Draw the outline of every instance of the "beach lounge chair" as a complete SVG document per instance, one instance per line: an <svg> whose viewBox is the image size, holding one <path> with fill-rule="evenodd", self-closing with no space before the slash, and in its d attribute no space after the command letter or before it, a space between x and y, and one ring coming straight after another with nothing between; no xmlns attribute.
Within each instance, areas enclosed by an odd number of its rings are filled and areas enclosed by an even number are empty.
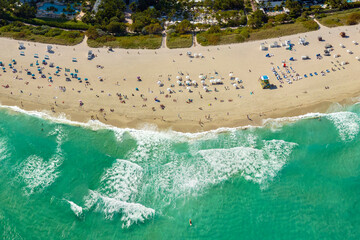
<svg viewBox="0 0 360 240"><path fill-rule="evenodd" d="M76 58L72 58L72 62L77 62L77 59Z"/></svg>
<svg viewBox="0 0 360 240"><path fill-rule="evenodd" d="M25 56L25 54L22 50L20 53L20 56Z"/></svg>
<svg viewBox="0 0 360 240"><path fill-rule="evenodd" d="M49 56L47 55L45 55L44 59L49 60Z"/></svg>
<svg viewBox="0 0 360 240"><path fill-rule="evenodd" d="M34 54L34 58L39 58L38 54Z"/></svg>

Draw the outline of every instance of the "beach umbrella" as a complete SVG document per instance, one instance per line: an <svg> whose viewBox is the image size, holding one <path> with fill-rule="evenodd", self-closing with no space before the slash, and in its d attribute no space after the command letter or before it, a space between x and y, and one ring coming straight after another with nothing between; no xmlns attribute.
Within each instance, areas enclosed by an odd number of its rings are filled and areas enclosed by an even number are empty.
<svg viewBox="0 0 360 240"><path fill-rule="evenodd" d="M205 80L201 80L201 83L204 84L205 84ZM211 81L211 80L210 79L210 81Z"/></svg>
<svg viewBox="0 0 360 240"><path fill-rule="evenodd" d="M190 91L191 89L191 87L186 87L188 88L186 89Z"/></svg>
<svg viewBox="0 0 360 240"><path fill-rule="evenodd" d="M160 85L161 85L161 81L158 81L157 84Z"/></svg>
<svg viewBox="0 0 360 240"><path fill-rule="evenodd" d="M171 92L172 91L171 88L167 88L167 91Z"/></svg>
<svg viewBox="0 0 360 240"><path fill-rule="evenodd" d="M81 80L80 76L78 79L79 80Z"/></svg>
<svg viewBox="0 0 360 240"><path fill-rule="evenodd" d="M189 85L190 83L190 81L186 81L186 84Z"/></svg>
<svg viewBox="0 0 360 240"><path fill-rule="evenodd" d="M240 78L235 78L236 81L240 80L238 79Z"/></svg>
<svg viewBox="0 0 360 240"><path fill-rule="evenodd" d="M180 76L176 76L176 79L180 80L182 78Z"/></svg>
<svg viewBox="0 0 360 240"><path fill-rule="evenodd" d="M34 75L36 74L32 74L32 77L36 76Z"/></svg>
<svg viewBox="0 0 360 240"><path fill-rule="evenodd" d="M186 79L190 79L190 76L188 75L187 74Z"/></svg>
<svg viewBox="0 0 360 240"><path fill-rule="evenodd" d="M177 81L178 84L181 85L181 81Z"/></svg>
<svg viewBox="0 0 360 240"><path fill-rule="evenodd" d="M203 77L203 75L199 75L199 78L202 79Z"/></svg>
<svg viewBox="0 0 360 240"><path fill-rule="evenodd" d="M193 79L192 84L196 85L197 82L194 80Z"/></svg>
<svg viewBox="0 0 360 240"><path fill-rule="evenodd" d="M52 79L51 75L50 77L49 75L49 79Z"/></svg>
<svg viewBox="0 0 360 240"><path fill-rule="evenodd" d="M85 81L88 81L88 78L85 78Z"/></svg>
<svg viewBox="0 0 360 240"><path fill-rule="evenodd" d="M229 77L233 77L233 73L231 73L230 72Z"/></svg>
<svg viewBox="0 0 360 240"><path fill-rule="evenodd" d="M58 69L61 67L57 66L55 67Z"/></svg>

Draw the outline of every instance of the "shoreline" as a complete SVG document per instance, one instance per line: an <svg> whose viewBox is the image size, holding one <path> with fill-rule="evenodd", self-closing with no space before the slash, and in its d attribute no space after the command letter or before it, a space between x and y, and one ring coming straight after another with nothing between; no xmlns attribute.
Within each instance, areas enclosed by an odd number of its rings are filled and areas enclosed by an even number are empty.
<svg viewBox="0 0 360 240"><path fill-rule="evenodd" d="M0 109L6 109L16 113L20 113L59 123L83 127L89 127L94 130L105 129L117 129L126 130L131 129L137 131L146 130L160 132L169 131L182 134L204 134L212 132L226 132L232 129L241 129L245 130L251 128L266 127L275 122L285 123L289 123L303 119L308 119L317 118L327 114L335 113L333 111L329 111L331 106L335 104L339 104L341 108L355 104L360 102L353 99L360 96L360 92L358 92L352 96L354 97L345 98L340 101L330 101L315 103L313 105L301 107L290 111L281 110L266 118L254 118L253 124L233 125L236 121L232 122L228 125L226 123L221 125L216 125L212 128L206 129L201 129L201 131L197 131L197 125L196 123L188 129L196 129L193 131L182 131L181 124L179 130L178 130L168 123L156 124L153 122L144 122L140 120L138 125L135 126L123 124L119 126L117 120L106 122L84 118L83 114L76 114L76 112L69 112L67 111L55 113L38 108L40 105L33 103L30 108L22 108L18 105L6 105L16 102L16 100L8 100L2 101L0 96ZM247 118L243 119L237 121L241 122L248 122ZM285 111L284 114L280 111Z"/></svg>
<svg viewBox="0 0 360 240"><path fill-rule="evenodd" d="M44 73L54 76L54 82L50 82L37 76L33 80L24 74L26 68L35 71L29 64L34 63L36 59L32 58L33 53L40 54L39 62L46 53L46 44L25 42L26 56L21 58L15 50L18 40L0 38L0 60L7 64L14 57L18 63L16 67L19 72L15 74L8 70L0 75L3 86L8 83L8 88L0 88L0 103L6 105L14 105L26 110L47 111L56 115L64 113L69 120L86 123L93 118L105 124L121 128L143 129L147 124L156 125L158 130L170 130L187 133L203 132L223 128L231 128L245 126L262 126L265 120L299 116L312 112L325 113L333 103L351 103L352 98L360 96L360 84L355 78L360 72L357 68L355 56L360 55L360 46L351 46L351 41L360 39L357 25L329 29L325 28L315 31L273 39L236 44L206 47L198 46L187 49L132 50L118 49L111 53L104 49L93 49L88 47L83 43L73 47L54 45L55 54L50 54L50 61L60 65L60 74L54 75L50 72L55 70L40 64ZM331 56L318 60L313 57L328 42L334 46L334 53L341 53L340 61L348 61L349 65L339 66L338 70L318 76L303 78L290 84L277 82L270 67L281 66L283 59L296 58L295 62L285 61L300 77L305 73L333 68L335 59ZM197 76L201 74L209 76L206 80L209 91L204 91L201 87L191 86L191 92L184 86L177 86L175 75L182 73L185 82L185 73L191 80L200 82ZM289 39L295 44L295 50L290 51L280 48L259 51L259 45L264 42L268 44L276 40L282 42ZM78 69L82 79L89 78L91 84L77 83L75 78L70 82L65 82L64 68ZM257 80L263 74L269 75L271 83L276 85L278 89L262 90ZM242 81L243 89L233 88L234 81L228 77L229 72ZM188 58L185 51L195 51L203 54L203 58ZM215 76L222 80L224 84L214 86L208 83L209 79ZM310 42L309 46L299 46L296 41L301 36ZM92 61L86 59L87 51L91 49L97 55ZM345 49L338 47L341 41L355 54L346 54ZM337 35L341 31L346 31L350 38L344 40ZM319 34L329 41L322 42L316 40ZM302 61L301 56L305 54L311 56L310 60ZM66 92L59 93L59 87L66 87ZM264 58L265 53L274 54L271 58ZM162 88L157 85L158 80L165 85ZM73 57L78 58L77 62L70 62ZM166 92L169 88L174 89L173 93ZM135 76L140 76L142 81L137 81ZM79 107L79 101L84 102L84 106ZM159 99L160 104L150 99ZM98 76L102 78L103 82L98 81Z"/></svg>

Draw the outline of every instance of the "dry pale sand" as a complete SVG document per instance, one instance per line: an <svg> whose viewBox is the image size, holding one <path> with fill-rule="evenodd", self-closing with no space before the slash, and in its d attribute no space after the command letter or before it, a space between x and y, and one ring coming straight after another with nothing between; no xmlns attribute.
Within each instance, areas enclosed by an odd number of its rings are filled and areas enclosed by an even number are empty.
<svg viewBox="0 0 360 240"><path fill-rule="evenodd" d="M10 85L8 88L0 87L0 100L3 105L16 105L27 110L48 111L55 115L65 113L71 120L88 122L91 118L120 127L142 128L148 123L157 125L161 129L170 129L186 132L195 132L219 128L261 124L263 119L300 115L309 112L324 112L332 102L339 102L357 96L360 89L360 81L356 78L360 73L360 62L354 58L360 55L360 45L355 45L352 41L360 41L358 25L330 29L323 27L318 31L273 39L239 44L209 47L198 46L188 49L171 50L163 48L156 50L134 50L114 49L113 53L104 48L92 50L97 56L91 61L87 60L87 53L90 48L84 43L74 47L62 46L54 46L54 54L46 53L46 44L25 42L25 56L20 56L17 40L0 39L0 60L5 64L6 72L1 72L0 80L2 86ZM285 82L281 87L270 68L279 66L284 73L282 65L283 60L301 75L317 72L319 76L307 77L289 84ZM260 52L260 42L271 43L275 40L279 42L290 40L295 44L293 52L282 47ZM199 88L191 87L193 92L189 93L185 87L178 87L176 76L183 72L183 83L187 74L199 84ZM89 78L90 86L73 78L71 82L65 82L64 68L78 69L80 78ZM264 74L268 75L272 83L276 85L278 89L262 90L257 78ZM34 53L39 54L40 66L44 67L43 74L53 77L54 83L49 83L46 78L40 78L35 65ZM335 47L331 57L324 57L321 61L315 58L316 53L323 54L325 43L330 43ZM49 61L62 68L59 76L54 76L56 69L41 64L45 55L51 56ZM230 71L243 82L244 89L236 89L229 77ZM211 76L223 79L224 85L213 86L208 82ZM210 91L206 93L200 82L199 74L207 75L206 82ZM18 72L13 74L8 65L12 59L16 59ZM187 50L193 53L202 53L203 58L189 58L186 54ZM300 35L310 42L308 46L298 45ZM25 68L36 74L36 80L25 74ZM338 64L336 60L350 62L344 68ZM344 39L339 36L340 31L345 31L349 37ZM301 60L302 55L309 55L311 60ZM316 39L320 34L326 41L320 42ZM324 76L319 73L327 69L331 71ZM66 86L66 92L60 91L59 86ZM166 91L169 87L176 92L171 94ZM268 58L264 56L269 52L275 56ZM334 59L333 54L341 54L340 58ZM294 57L297 61L289 62L289 57ZM158 86L159 79L164 83L163 87ZM73 56L77 58L78 62L72 63ZM345 44L345 48L340 48L339 43ZM142 82L137 81L137 76L141 76ZM353 50L353 54L347 53L347 49ZM104 78L103 82L99 81L98 76ZM166 106L162 111L160 104ZM154 102L156 97L161 102ZM193 103L186 103L191 98ZM81 107L79 101L85 103ZM97 68L100 64L104 69ZM116 95L121 94L122 100ZM32 62L35 67L29 67Z"/></svg>

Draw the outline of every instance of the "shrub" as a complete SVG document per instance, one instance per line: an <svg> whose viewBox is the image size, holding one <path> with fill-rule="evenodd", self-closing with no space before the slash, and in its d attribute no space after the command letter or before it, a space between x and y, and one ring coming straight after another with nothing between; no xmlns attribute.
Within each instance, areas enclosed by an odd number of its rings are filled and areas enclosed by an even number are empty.
<svg viewBox="0 0 360 240"><path fill-rule="evenodd" d="M18 32L14 34L14 37L17 38L25 38L26 37L26 33L24 32Z"/></svg>
<svg viewBox="0 0 360 240"><path fill-rule="evenodd" d="M217 45L218 44L220 40L220 36L216 34L211 34L208 36L208 40L209 44L213 45Z"/></svg>
<svg viewBox="0 0 360 240"><path fill-rule="evenodd" d="M220 33L221 31L220 27L216 25L212 26L207 30L207 33L212 33L210 34L216 33Z"/></svg>
<svg viewBox="0 0 360 240"><path fill-rule="evenodd" d="M302 22L303 26L309 30L317 30L319 27L317 23L315 21L311 20L307 20L307 21Z"/></svg>

